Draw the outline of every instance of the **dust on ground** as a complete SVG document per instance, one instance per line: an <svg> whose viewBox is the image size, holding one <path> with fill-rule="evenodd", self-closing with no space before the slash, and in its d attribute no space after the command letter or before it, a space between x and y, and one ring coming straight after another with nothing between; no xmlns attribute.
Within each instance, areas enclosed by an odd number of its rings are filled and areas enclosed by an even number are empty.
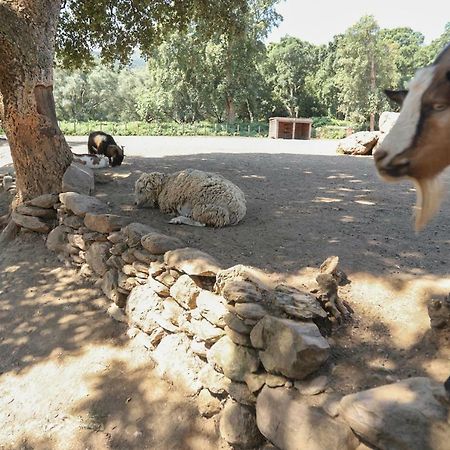
<svg viewBox="0 0 450 450"><path fill-rule="evenodd" d="M385 184L376 177L371 157L334 156L329 144L260 140L262 152L258 153L257 139L178 140L131 140L134 146L141 141L141 148L127 148L124 165L98 173L96 197L110 203L114 212L130 216L183 240L189 245L211 253L225 266L241 263L260 267L274 282L283 281L301 287L313 287L315 270L327 256L340 256L340 265L352 282L340 289L340 294L354 309L352 320L335 330L331 338L332 356L323 372L330 375L330 384L337 392L348 393L410 376L427 375L441 382L450 374L448 349L436 348L429 338L429 322L425 304L430 298L445 295L450 291L448 264L450 254L449 203L445 202L438 217L420 234L413 233L411 211L415 201L415 192L409 183ZM3 373L0 377L1 407L6 424L0 432L12 439L20 439L25 429L36 440L33 448L68 448L66 438L90 448L173 448L219 448L214 420L199 420L193 401L154 377L149 359L124 338L124 329L105 316L96 290L85 285L72 270L62 269L60 263L46 251L39 237L27 236L11 244L0 256L2 273L0 358ZM217 229L168 225L169 217L156 210L135 208L133 204L133 184L142 172L157 171L171 172L188 167L218 172L241 187L247 196L248 213L239 226ZM4 394L20 385L18 403L13 395ZM86 144L76 139L71 142L76 152ZM443 176L448 190L450 178L448 173Z"/></svg>

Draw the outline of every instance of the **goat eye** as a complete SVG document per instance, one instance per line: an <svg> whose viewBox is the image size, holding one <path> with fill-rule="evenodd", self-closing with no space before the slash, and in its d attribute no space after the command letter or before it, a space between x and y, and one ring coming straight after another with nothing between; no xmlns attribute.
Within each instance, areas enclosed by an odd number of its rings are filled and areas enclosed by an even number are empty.
<svg viewBox="0 0 450 450"><path fill-rule="evenodd" d="M442 111L446 109L448 105L442 103L438 103L433 105L433 110L436 111Z"/></svg>

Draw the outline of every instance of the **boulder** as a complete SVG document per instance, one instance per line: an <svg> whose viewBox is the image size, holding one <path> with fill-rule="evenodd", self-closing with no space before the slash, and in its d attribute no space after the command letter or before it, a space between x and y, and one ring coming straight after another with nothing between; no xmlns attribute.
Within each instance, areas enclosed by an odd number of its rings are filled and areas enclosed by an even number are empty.
<svg viewBox="0 0 450 450"><path fill-rule="evenodd" d="M106 273L108 269L108 265L106 263L109 258L109 250L111 246L108 242L94 242L89 248L86 253L86 261L89 265L98 275L102 276Z"/></svg>
<svg viewBox="0 0 450 450"><path fill-rule="evenodd" d="M49 225L41 220L37 217L30 216L28 215L24 215L20 214L13 210L11 217L14 223L19 226L35 232L42 233L49 233L50 229Z"/></svg>
<svg viewBox="0 0 450 450"><path fill-rule="evenodd" d="M352 155L370 155L378 140L381 132L377 132L361 131L353 134L344 139L340 140L337 148L337 153Z"/></svg>
<svg viewBox="0 0 450 450"><path fill-rule="evenodd" d="M314 323L297 322L289 319L283 319L270 316L266 316L258 322L251 332L251 342L254 347L260 349L259 356L263 365L267 371L296 379L303 379L318 369L329 358L330 348L328 343Z"/></svg>
<svg viewBox="0 0 450 450"><path fill-rule="evenodd" d="M426 377L416 377L345 396L340 403L341 415L354 431L368 443L382 450L398 450L402 449L415 450L444 450L449 448L450 436L450 405L446 397L444 386Z"/></svg>
<svg viewBox="0 0 450 450"><path fill-rule="evenodd" d="M385 134L389 133L392 128L396 122L400 114L401 113L395 112L384 111L380 116L379 121L379 129L381 133Z"/></svg>
<svg viewBox="0 0 450 450"><path fill-rule="evenodd" d="M187 247L185 248L181 248L167 252L164 256L164 260L167 265L168 266L189 275L208 276L213 276L217 274L217 272L221 270L220 266L216 259L204 252L197 249Z"/></svg>
<svg viewBox="0 0 450 450"><path fill-rule="evenodd" d="M357 448L359 442L348 426L331 418L319 408L310 406L303 401L300 395L291 390L284 388L270 388L265 385L257 399L256 409L257 425L261 433L281 450L353 450Z"/></svg>
<svg viewBox="0 0 450 450"><path fill-rule="evenodd" d="M68 210L72 211L76 215L84 217L88 213L98 214L107 212L108 208L106 204L95 198L75 192L66 192L59 195L60 200Z"/></svg>
<svg viewBox="0 0 450 450"><path fill-rule="evenodd" d="M229 399L226 403L221 415L219 428L221 436L223 439L233 446L244 449L249 448L253 448L257 445L262 442L263 438L257 427L254 410L247 406L239 404L233 400Z"/></svg>
<svg viewBox="0 0 450 450"><path fill-rule="evenodd" d="M253 373L257 371L260 364L257 353L255 350L235 344L228 336L224 336L209 349L207 356L208 362L225 374L229 379L242 382L245 381L245 375L249 373Z"/></svg>
<svg viewBox="0 0 450 450"><path fill-rule="evenodd" d="M257 303L235 303L235 310L239 316L243 317L244 319L259 320L268 314L267 310L261 305Z"/></svg>
<svg viewBox="0 0 450 450"><path fill-rule="evenodd" d="M224 282L222 286L220 291L223 296L228 302L245 303L256 303L262 301L262 293L254 283L247 281L236 279L232 279Z"/></svg>
<svg viewBox="0 0 450 450"><path fill-rule="evenodd" d="M87 213L84 218L84 225L91 230L101 233L110 233L121 229L129 219L125 217L117 215L111 214L97 214Z"/></svg>
<svg viewBox="0 0 450 450"><path fill-rule="evenodd" d="M143 248L152 254L161 255L165 253L170 250L185 247L185 244L180 240L176 238L159 233L155 232L152 232L145 235L141 238L141 244Z"/></svg>
<svg viewBox="0 0 450 450"><path fill-rule="evenodd" d="M62 192L75 192L86 195L90 195L94 192L95 184L93 171L91 169L73 162L66 170L63 176L62 181Z"/></svg>

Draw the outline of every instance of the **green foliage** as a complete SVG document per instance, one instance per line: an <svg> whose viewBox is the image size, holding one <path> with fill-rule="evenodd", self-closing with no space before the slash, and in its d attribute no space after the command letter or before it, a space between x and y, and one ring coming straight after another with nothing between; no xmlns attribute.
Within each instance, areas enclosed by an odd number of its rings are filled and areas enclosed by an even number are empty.
<svg viewBox="0 0 450 450"><path fill-rule="evenodd" d="M268 122L257 122L247 123L239 122L234 124L214 123L204 121L192 123L162 122L153 122L151 123L138 121L130 122L122 122L92 121L82 122L60 121L60 125L61 129L65 135L73 135L78 136L88 135L90 132L100 130L116 136L196 136L200 135L209 136L237 136L268 137Z"/></svg>

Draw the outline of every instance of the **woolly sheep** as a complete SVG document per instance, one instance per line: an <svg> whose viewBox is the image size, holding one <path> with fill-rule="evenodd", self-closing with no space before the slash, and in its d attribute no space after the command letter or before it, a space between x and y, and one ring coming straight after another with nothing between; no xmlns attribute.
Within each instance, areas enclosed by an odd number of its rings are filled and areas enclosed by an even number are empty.
<svg viewBox="0 0 450 450"><path fill-rule="evenodd" d="M180 215L172 219L169 223L219 227L236 224L246 215L246 202L244 194L240 188L220 175L193 169L187 169L171 174L165 174L157 172L142 174L136 182L135 187L135 202L138 207L157 207L165 213L176 213Z"/></svg>

